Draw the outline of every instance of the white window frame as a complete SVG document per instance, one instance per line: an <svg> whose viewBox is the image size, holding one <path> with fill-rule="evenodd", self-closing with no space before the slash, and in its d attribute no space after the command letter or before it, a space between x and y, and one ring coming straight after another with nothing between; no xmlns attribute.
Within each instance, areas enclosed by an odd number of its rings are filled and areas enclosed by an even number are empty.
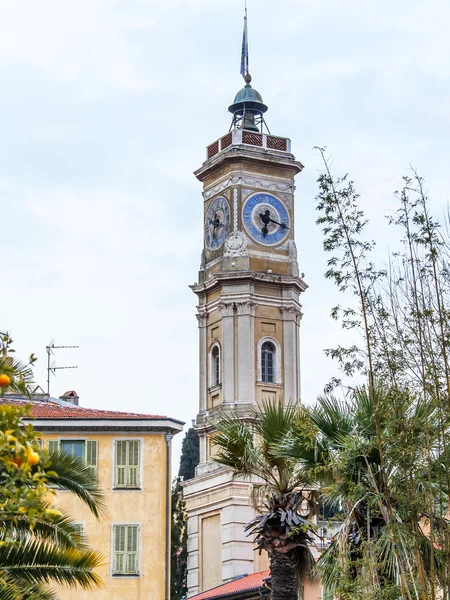
<svg viewBox="0 0 450 600"><path fill-rule="evenodd" d="M143 460L144 442L144 438L138 437L122 436L124 437L116 437L112 439L112 479L111 488L113 492L126 493L137 493L142 492L144 488L143 471ZM119 488L115 487L116 456L116 441L140 441L140 467L139 472L140 480L140 488Z"/></svg>
<svg viewBox="0 0 450 600"><path fill-rule="evenodd" d="M214 341L210 347L209 352L209 389L216 388L220 386L222 382L222 356L221 347L218 341ZM218 349L219 357L219 380L217 383L215 378L216 372L215 363L213 355L213 352L216 347Z"/></svg>
<svg viewBox="0 0 450 600"><path fill-rule="evenodd" d="M267 385L280 385L282 382L281 357L281 347L278 341L274 337L265 336L259 340L258 345L257 353L258 367L258 382ZM262 381L262 346L267 342L272 343L275 349L273 364L273 374L274 378L273 382L268 382Z"/></svg>
<svg viewBox="0 0 450 600"><path fill-rule="evenodd" d="M140 579L142 575L142 524L135 522L112 522L110 528L110 577L114 579L116 578L131 579ZM113 570L114 564L114 546L114 526L138 526L138 574L114 574Z"/></svg>

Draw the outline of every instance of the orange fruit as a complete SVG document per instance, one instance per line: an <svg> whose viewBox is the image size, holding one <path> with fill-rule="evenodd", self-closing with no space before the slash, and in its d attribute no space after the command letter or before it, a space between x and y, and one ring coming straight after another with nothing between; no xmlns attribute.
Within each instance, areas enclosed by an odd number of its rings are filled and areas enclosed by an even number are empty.
<svg viewBox="0 0 450 600"><path fill-rule="evenodd" d="M31 465L35 465L39 463L40 457L38 453L34 451L28 454L28 463Z"/></svg>
<svg viewBox="0 0 450 600"><path fill-rule="evenodd" d="M11 383L11 378L9 375L2 373L4 374L0 374L0 387L6 387L10 385Z"/></svg>

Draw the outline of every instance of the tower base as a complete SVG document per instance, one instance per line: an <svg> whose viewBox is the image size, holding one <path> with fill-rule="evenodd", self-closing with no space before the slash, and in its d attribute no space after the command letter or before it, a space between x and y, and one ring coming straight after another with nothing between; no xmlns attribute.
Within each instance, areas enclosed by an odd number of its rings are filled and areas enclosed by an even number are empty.
<svg viewBox="0 0 450 600"><path fill-rule="evenodd" d="M198 476L182 484L188 518L188 597L221 584L239 576L261 571L268 568L269 562L266 553L260 555L254 548L251 537L247 537L243 527L254 518L256 511L251 505L249 497L251 482L233 479L231 471L212 462L200 464L197 468Z"/></svg>

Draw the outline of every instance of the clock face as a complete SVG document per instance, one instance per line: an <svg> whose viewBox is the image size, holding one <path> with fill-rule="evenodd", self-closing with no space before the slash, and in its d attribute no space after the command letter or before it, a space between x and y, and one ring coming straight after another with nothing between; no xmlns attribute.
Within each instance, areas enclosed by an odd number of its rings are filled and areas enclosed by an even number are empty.
<svg viewBox="0 0 450 600"><path fill-rule="evenodd" d="M228 234L230 221L230 210L229 205L226 199L222 197L218 197L211 204L207 212L205 223L205 245L211 250L217 250L222 246Z"/></svg>
<svg viewBox="0 0 450 600"><path fill-rule="evenodd" d="M282 242L288 236L290 225L290 220L288 211L283 203L273 195L265 193L257 193L247 199L243 207L242 215L244 226L248 234L257 242L264 245L276 245Z"/></svg>

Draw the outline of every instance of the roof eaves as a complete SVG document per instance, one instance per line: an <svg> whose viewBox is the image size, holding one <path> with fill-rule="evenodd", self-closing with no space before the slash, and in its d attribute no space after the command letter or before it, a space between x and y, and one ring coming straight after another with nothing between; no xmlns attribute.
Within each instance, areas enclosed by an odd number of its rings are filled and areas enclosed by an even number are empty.
<svg viewBox="0 0 450 600"><path fill-rule="evenodd" d="M121 428L130 428L138 430L145 428L155 431L169 431L175 434L182 431L184 423L171 418L127 419L119 417L117 418L107 418L103 417L93 418L88 418L66 417L62 416L56 417L26 417L23 422L32 423L35 428L48 430L53 429L93 428L107 430L110 428L120 429Z"/></svg>

